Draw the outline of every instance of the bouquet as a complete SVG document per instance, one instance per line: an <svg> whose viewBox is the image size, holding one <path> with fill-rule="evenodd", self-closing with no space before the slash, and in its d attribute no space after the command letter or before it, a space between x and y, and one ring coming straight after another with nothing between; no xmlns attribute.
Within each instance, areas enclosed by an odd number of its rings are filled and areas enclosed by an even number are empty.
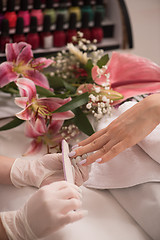
<svg viewBox="0 0 160 240"><path fill-rule="evenodd" d="M73 38L73 43L69 43L66 50L59 52L54 56L48 57L34 58L30 45L23 42L6 44L6 57L7 61L0 64L0 90L7 93L12 94L15 104L22 108L20 112L15 114L13 120L0 128L0 132L6 130L16 127L21 124L25 123L24 131L26 136L32 139L30 146L24 154L34 153L40 150L45 144L48 154L54 148L57 152L60 151L60 144L63 138L68 142L76 137L81 131L89 136L95 132L88 118L88 114L92 114L96 121L102 118L104 114L111 114L113 107L118 107L120 103L136 95L156 92L160 90L160 70L159 66L147 59L130 54L124 53L113 52L111 58L101 50L97 49L95 41L91 42L83 38L82 33L78 32L77 36Z"/></svg>

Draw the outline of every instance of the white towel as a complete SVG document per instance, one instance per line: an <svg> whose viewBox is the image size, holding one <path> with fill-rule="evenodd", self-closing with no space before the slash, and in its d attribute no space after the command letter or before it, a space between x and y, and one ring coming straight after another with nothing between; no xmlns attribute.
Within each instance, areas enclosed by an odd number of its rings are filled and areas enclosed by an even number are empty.
<svg viewBox="0 0 160 240"><path fill-rule="evenodd" d="M160 125L158 125L156 129L143 140L136 145L126 150L111 160L103 164L93 163L91 169L89 180L85 184L85 186L99 189L122 188L134 186L138 184L150 182L160 182ZM136 103L136 102L129 101L124 103L117 109L113 110L112 116L108 117L109 116L104 116L100 121L97 127L97 131L105 127L122 113L128 109Z"/></svg>

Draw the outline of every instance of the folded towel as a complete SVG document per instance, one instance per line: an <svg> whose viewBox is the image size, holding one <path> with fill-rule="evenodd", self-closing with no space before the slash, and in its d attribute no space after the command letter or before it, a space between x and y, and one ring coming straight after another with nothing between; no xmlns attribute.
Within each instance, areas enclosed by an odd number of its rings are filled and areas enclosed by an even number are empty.
<svg viewBox="0 0 160 240"><path fill-rule="evenodd" d="M160 182L160 156L159 158L160 152L160 124L158 127L142 141L136 145L132 147L127 149L111 160L103 164L93 163L91 169L90 175L88 180L85 184L85 186L99 189L122 188L134 186L138 184L149 182ZM105 127L116 118L125 111L137 103L133 101L128 101L123 104L117 109L113 110L112 116L108 117L109 116L104 116L99 122L97 127L97 131Z"/></svg>

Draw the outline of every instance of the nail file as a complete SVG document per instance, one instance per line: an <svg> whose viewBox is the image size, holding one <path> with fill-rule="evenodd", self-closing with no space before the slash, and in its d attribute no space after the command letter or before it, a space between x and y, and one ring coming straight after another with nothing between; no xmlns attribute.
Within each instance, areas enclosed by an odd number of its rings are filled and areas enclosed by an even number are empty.
<svg viewBox="0 0 160 240"><path fill-rule="evenodd" d="M68 156L69 152L69 148L68 143L64 140L62 140L62 155L63 167L65 179L67 181L74 184L74 178L73 174L71 161L69 157Z"/></svg>

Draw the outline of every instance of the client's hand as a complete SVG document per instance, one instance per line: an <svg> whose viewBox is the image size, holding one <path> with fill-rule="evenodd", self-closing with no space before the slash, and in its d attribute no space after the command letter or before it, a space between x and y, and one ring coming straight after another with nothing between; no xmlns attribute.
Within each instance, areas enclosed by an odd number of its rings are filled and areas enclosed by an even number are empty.
<svg viewBox="0 0 160 240"><path fill-rule="evenodd" d="M74 158L80 155L86 154L87 153L97 151L93 154L89 155L86 159L81 161L80 164L84 164L84 166L88 165L96 161L99 163L103 163L113 158L121 152L137 143L147 136L160 122L160 94L154 94L147 97L143 100L136 104L128 110L126 111L105 128L97 132L85 140L81 142L77 145L78 149L73 149L69 156Z"/></svg>
<svg viewBox="0 0 160 240"><path fill-rule="evenodd" d="M13 164L10 173L10 177L12 182L16 187L31 186L40 187L51 183L57 181L64 180L63 166L62 161L62 154L58 154L54 153L55 154L48 154L39 159L32 160L34 159L17 158ZM78 186L82 185L84 181L88 180L88 167L86 167L76 164L75 166L74 164L75 178L75 182Z"/></svg>
<svg viewBox="0 0 160 240"><path fill-rule="evenodd" d="M67 224L71 223L80 219L84 217L88 212L84 210L80 210L82 204L81 199L81 190L77 186L64 181L56 182L42 188L35 193L20 210L8 212L4 212L0 213L1 220L4 228L9 239L23 240L22 239L30 240L43 238L48 236L52 233L58 230Z"/></svg>

